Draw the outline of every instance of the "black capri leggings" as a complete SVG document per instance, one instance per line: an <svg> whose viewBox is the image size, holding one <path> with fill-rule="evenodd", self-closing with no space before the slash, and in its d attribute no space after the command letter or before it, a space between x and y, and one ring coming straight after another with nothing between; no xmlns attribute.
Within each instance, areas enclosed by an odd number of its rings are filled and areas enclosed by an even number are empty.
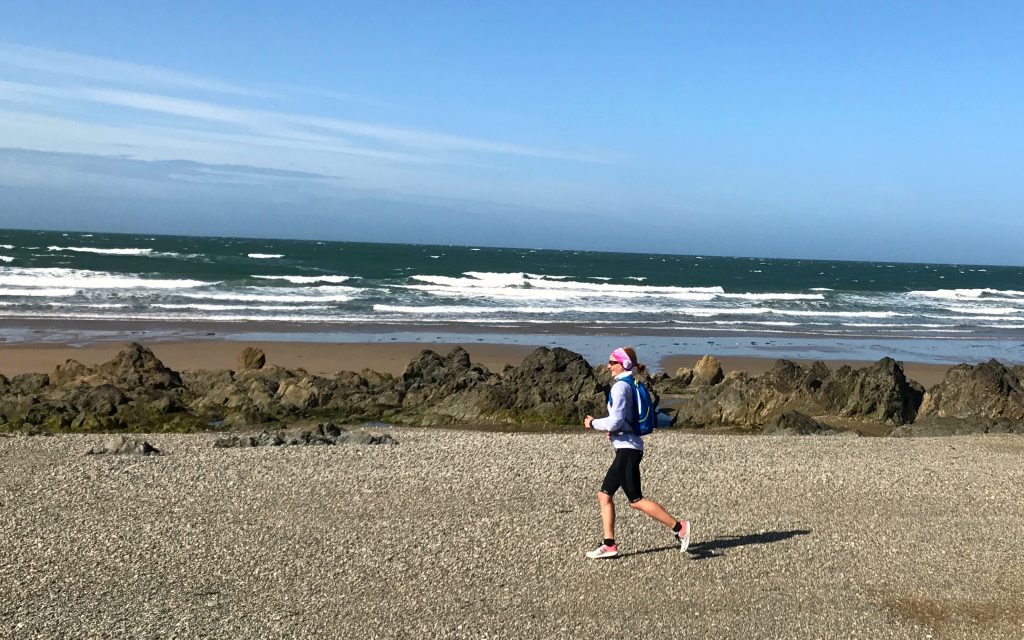
<svg viewBox="0 0 1024 640"><path fill-rule="evenodd" d="M641 481L639 467L643 454L642 450L624 449L616 449L615 457L604 478L600 491L610 496L614 496L615 492L621 487L631 504L642 499Z"/></svg>

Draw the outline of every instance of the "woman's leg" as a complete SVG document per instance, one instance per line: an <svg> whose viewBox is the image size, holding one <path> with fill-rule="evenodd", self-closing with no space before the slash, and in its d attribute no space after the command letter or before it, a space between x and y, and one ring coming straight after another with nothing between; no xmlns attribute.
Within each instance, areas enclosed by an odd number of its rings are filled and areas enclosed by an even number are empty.
<svg viewBox="0 0 1024 640"><path fill-rule="evenodd" d="M621 450L616 450L616 454L607 472L597 496L600 507L604 540L614 540L615 518L615 509L613 497L622 484L623 472L623 466L626 460L625 455Z"/></svg>
<svg viewBox="0 0 1024 640"><path fill-rule="evenodd" d="M606 540L615 538L614 530L615 524L615 509L613 497L600 490L597 494L600 508L603 530L603 535Z"/></svg>
<svg viewBox="0 0 1024 640"><path fill-rule="evenodd" d="M671 528L675 526L677 519L671 515L658 503L648 498L640 498L642 499L629 503L631 507L640 511Z"/></svg>
<svg viewBox="0 0 1024 640"><path fill-rule="evenodd" d="M625 467L623 486L631 507L640 511L671 528L675 528L677 520L670 514L658 503L642 496L641 478L639 469L643 456L643 450L629 452L628 463Z"/></svg>

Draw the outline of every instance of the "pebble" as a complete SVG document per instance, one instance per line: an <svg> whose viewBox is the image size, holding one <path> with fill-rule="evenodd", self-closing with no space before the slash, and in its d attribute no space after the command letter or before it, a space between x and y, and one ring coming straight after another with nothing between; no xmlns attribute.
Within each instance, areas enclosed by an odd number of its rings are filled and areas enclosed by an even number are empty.
<svg viewBox="0 0 1024 640"><path fill-rule="evenodd" d="M267 638L927 638L1024 638L1024 557L1018 544L1024 520L1024 438L1006 435L908 439L783 437L767 438L662 432L650 436L643 464L644 493L694 524L690 552L681 555L666 528L630 509L619 495L617 535L623 558L589 561L583 555L600 540L600 524L595 494L613 453L598 434L487 433L462 430L392 428L398 446L214 448L215 434L146 435L165 456L81 456L96 436L0 437L0 637Z"/></svg>

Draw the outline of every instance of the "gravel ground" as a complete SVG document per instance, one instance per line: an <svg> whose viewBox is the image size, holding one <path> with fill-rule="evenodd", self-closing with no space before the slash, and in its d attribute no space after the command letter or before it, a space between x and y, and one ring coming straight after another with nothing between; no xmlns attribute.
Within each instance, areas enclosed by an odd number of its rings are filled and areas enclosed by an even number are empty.
<svg viewBox="0 0 1024 640"><path fill-rule="evenodd" d="M620 495L618 538L625 557L595 562L583 556L601 537L595 491L612 454L598 434L515 434L390 428L400 445L214 450L212 435L155 435L147 438L169 455L149 458L81 455L101 436L0 437L0 637L136 638L275 637L302 638L1024 638L1024 438L1008 436L904 439L716 436L669 432L650 436L643 468L646 494L694 522L694 544L681 555L666 528L627 508Z"/></svg>

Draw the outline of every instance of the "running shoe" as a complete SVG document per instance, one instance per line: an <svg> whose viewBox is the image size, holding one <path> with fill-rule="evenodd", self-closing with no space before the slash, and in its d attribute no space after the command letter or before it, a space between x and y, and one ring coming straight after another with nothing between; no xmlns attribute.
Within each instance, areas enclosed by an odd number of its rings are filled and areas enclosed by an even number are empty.
<svg viewBox="0 0 1024 640"><path fill-rule="evenodd" d="M613 558L618 556L618 551L617 546L610 546L602 544L595 549L586 553L586 556L591 559L598 559Z"/></svg>
<svg viewBox="0 0 1024 640"><path fill-rule="evenodd" d="M687 551L690 541L691 526L689 522L685 520L681 520L682 527L679 532L675 534L680 544L680 552L684 553Z"/></svg>

